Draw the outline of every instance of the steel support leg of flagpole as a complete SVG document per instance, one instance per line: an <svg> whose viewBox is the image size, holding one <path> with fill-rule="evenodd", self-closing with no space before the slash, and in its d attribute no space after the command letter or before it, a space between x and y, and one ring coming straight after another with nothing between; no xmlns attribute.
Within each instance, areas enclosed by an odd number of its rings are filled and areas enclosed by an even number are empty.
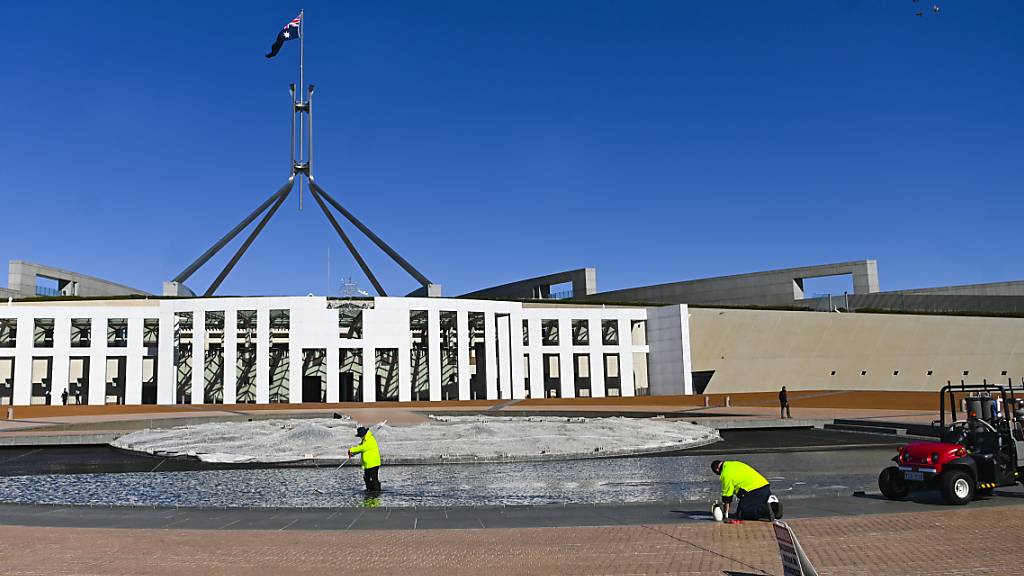
<svg viewBox="0 0 1024 576"><path fill-rule="evenodd" d="M309 185L312 190L315 190L324 197L327 201L400 266L423 286L426 286L432 282L428 279L403 258L394 250L353 215L336 201L311 178L309 178Z"/></svg>
<svg viewBox="0 0 1024 576"><path fill-rule="evenodd" d="M181 283L185 281L197 270L225 246L229 242L250 224L258 216L280 196L285 193L292 187L293 178L289 178L288 183L272 195L247 217L240 222L239 224L195 261L175 277L172 281Z"/></svg>
<svg viewBox="0 0 1024 576"><path fill-rule="evenodd" d="M289 181L285 188L282 188L283 193L279 196L274 204L243 243L232 258L203 295L206 297L212 296L223 281L231 271L238 261L280 207L289 194L291 190L293 179L289 177Z"/></svg>
<svg viewBox="0 0 1024 576"><path fill-rule="evenodd" d="M358 264L377 292L381 296L387 296L385 291L345 232L343 230L324 202L317 190L311 186L310 191L312 196L319 206Z"/></svg>

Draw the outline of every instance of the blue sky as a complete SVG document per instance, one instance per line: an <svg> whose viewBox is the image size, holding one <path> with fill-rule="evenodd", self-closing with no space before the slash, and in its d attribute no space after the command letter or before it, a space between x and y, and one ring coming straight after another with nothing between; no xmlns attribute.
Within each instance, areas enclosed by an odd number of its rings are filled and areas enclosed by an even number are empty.
<svg viewBox="0 0 1024 576"><path fill-rule="evenodd" d="M284 182L288 174L288 83L296 81L297 42L288 43L273 61L263 58L283 24L306 8L306 80L316 84L316 180L449 294L566 269L595 265L601 289L864 258L878 258L883 289L1020 279L1024 172L1024 3L1014 0L940 1L941 13L915 17L922 3L895 0L719 1L321 1L291 2L2 2L6 52L0 103L0 196L0 261L23 259L78 270L158 293L162 281L175 275ZM222 294L334 294L343 275L367 283L309 197L302 212L294 193L218 292ZM414 290L414 281L362 237L356 241L391 294ZM203 291L234 250L229 248L189 282Z"/></svg>

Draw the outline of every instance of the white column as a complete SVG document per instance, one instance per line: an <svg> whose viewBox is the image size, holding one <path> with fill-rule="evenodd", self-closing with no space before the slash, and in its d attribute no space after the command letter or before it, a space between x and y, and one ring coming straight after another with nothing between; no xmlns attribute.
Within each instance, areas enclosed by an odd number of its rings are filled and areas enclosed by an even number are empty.
<svg viewBox="0 0 1024 576"><path fill-rule="evenodd" d="M432 401L439 401L443 398L441 394L442 384L441 353L441 346L440 313L438 309L431 309L427 310L428 318L428 367L429 389L429 399Z"/></svg>
<svg viewBox="0 0 1024 576"><path fill-rule="evenodd" d="M93 331L92 346L90 353L89 382L88 398L82 398L88 405L104 405L106 400L106 371L107 357L106 318L92 318Z"/></svg>
<svg viewBox="0 0 1024 576"><path fill-rule="evenodd" d="M560 394L562 398L571 398L575 397L575 366L572 348L572 340L571 319L567 318L558 318L559 334L559 342L558 351L560 358L560 366L559 370L560 380Z"/></svg>
<svg viewBox="0 0 1024 576"><path fill-rule="evenodd" d="M291 317L290 315L289 326L289 403L294 404L302 402L302 379L304 374L303 365L303 349L296 342L296 331L291 328Z"/></svg>
<svg viewBox="0 0 1024 576"><path fill-rule="evenodd" d="M684 385L685 394L692 395L693 390L691 356L688 305L680 304L681 314L681 329L682 335L683 357Z"/></svg>
<svg viewBox="0 0 1024 576"><path fill-rule="evenodd" d="M513 390L512 373L513 360L511 356L510 329L510 317L507 315L496 316L497 344L497 349L498 375L501 383L500 396L503 399L511 399Z"/></svg>
<svg viewBox="0 0 1024 576"><path fill-rule="evenodd" d="M173 326L174 314L161 306L159 321L157 372L157 388L158 404L166 405L174 403L175 379L174 354L174 339Z"/></svg>
<svg viewBox="0 0 1024 576"><path fill-rule="evenodd" d="M398 384L399 388L398 395L399 402L407 402L411 401L411 390L412 386L411 369L411 345L409 335L409 327L407 321L405 331L406 337L402 340L402 344L397 349L397 358Z"/></svg>
<svg viewBox="0 0 1024 576"><path fill-rule="evenodd" d="M141 317L133 318L129 317L127 321L128 325L128 332L126 356L125 392L125 405L141 405L143 343L143 321Z"/></svg>
<svg viewBox="0 0 1024 576"><path fill-rule="evenodd" d="M256 352L256 404L269 404L269 396L270 378L269 374L270 366L270 340L269 309L260 307L257 311L257 332L255 336Z"/></svg>
<svg viewBox="0 0 1024 576"><path fill-rule="evenodd" d="M28 315L19 318L17 324L16 356L14 370L13 405L29 405L31 397L32 359L34 335L34 318Z"/></svg>
<svg viewBox="0 0 1024 576"><path fill-rule="evenodd" d="M205 310L200 309L193 312L193 351L192 384L191 404L198 405L204 404L206 359L206 352L205 347L206 337L205 318L206 314Z"/></svg>
<svg viewBox="0 0 1024 576"><path fill-rule="evenodd" d="M71 321L70 317L55 318L54 353L51 369L51 403L55 405L61 405L61 395L67 388L69 378Z"/></svg>
<svg viewBox="0 0 1024 576"><path fill-rule="evenodd" d="M590 336L589 345L590 365L591 387L591 395L594 397L604 397L606 394L606 388L604 370L603 347L601 325L601 318L596 319L592 318L588 320L588 331Z"/></svg>
<svg viewBox="0 0 1024 576"><path fill-rule="evenodd" d="M529 335L531 357L530 362L531 394L531 398L545 398L544 377L544 355L545 351L542 342L542 323L540 319L529 319Z"/></svg>
<svg viewBox="0 0 1024 576"><path fill-rule="evenodd" d="M237 310L224 310L223 364L223 404L235 404L237 400Z"/></svg>
<svg viewBox="0 0 1024 576"><path fill-rule="evenodd" d="M459 400L466 400L470 399L470 375L469 352L469 339L468 312L460 309L457 313L457 334L458 358Z"/></svg>
<svg viewBox="0 0 1024 576"><path fill-rule="evenodd" d="M331 339L334 343L326 347L325 365L326 375L326 403L336 403L340 401L339 386L339 343Z"/></svg>
<svg viewBox="0 0 1024 576"><path fill-rule="evenodd" d="M485 377L486 399L491 400L498 398L497 389L497 365L496 358L498 349L495 326L495 313L489 311L484 313L485 362L486 378Z"/></svg>
<svg viewBox="0 0 1024 576"><path fill-rule="evenodd" d="M363 402L372 403L376 402L376 368L375 347L363 347L363 369L362 398Z"/></svg>
<svg viewBox="0 0 1024 576"><path fill-rule="evenodd" d="M509 354L511 375L511 382L512 398L517 399L523 399L525 396L523 360L524 348L522 344L522 324L523 318L517 314L511 314L509 317L510 329L510 350Z"/></svg>
<svg viewBox="0 0 1024 576"><path fill-rule="evenodd" d="M630 320L620 318L618 323L619 329L619 335L621 395L624 397L631 397L635 396L635 390L633 360L633 347Z"/></svg>

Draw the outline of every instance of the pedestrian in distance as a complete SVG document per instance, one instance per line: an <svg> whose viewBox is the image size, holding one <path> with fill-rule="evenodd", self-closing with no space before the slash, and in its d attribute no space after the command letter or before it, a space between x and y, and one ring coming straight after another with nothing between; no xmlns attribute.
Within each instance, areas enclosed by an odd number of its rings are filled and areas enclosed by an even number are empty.
<svg viewBox="0 0 1024 576"><path fill-rule="evenodd" d="M788 394L785 386L782 387L778 395L780 406L780 419L788 418L792 419L788 397Z"/></svg>
<svg viewBox="0 0 1024 576"><path fill-rule="evenodd" d="M78 405L82 404L82 396L81 391L79 388L75 393L75 401L76 405Z"/></svg>
<svg viewBox="0 0 1024 576"><path fill-rule="evenodd" d="M356 436L361 438L360 444L349 449L348 452L349 458L360 453L362 465L364 482L366 487L366 491L372 493L378 493L382 490L378 475L379 469L381 462L379 448L373 433L367 427L359 426L356 431Z"/></svg>
<svg viewBox="0 0 1024 576"><path fill-rule="evenodd" d="M62 405L67 405L68 403L68 399L69 395L67 390L66 389L62 391L61 395Z"/></svg>
<svg viewBox="0 0 1024 576"><path fill-rule="evenodd" d="M734 516L741 520L776 519L782 518L782 505L778 498L771 493L769 482L751 466L739 461L728 461L714 460L711 465L712 471L720 477L724 517L728 520L730 507L734 497L739 499Z"/></svg>

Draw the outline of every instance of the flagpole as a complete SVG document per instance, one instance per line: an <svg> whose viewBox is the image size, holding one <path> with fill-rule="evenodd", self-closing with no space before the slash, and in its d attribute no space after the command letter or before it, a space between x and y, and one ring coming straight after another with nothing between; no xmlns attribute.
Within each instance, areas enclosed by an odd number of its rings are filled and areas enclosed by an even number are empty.
<svg viewBox="0 0 1024 576"><path fill-rule="evenodd" d="M304 23L304 9L300 9L299 22L300 48L299 71L299 79L298 96L300 104L304 102L303 95L305 91L304 78L304 42L305 38ZM299 127L299 162L302 163L303 153L303 124L300 120ZM299 193L299 208L301 212L303 205L302 180L300 176L298 181Z"/></svg>

